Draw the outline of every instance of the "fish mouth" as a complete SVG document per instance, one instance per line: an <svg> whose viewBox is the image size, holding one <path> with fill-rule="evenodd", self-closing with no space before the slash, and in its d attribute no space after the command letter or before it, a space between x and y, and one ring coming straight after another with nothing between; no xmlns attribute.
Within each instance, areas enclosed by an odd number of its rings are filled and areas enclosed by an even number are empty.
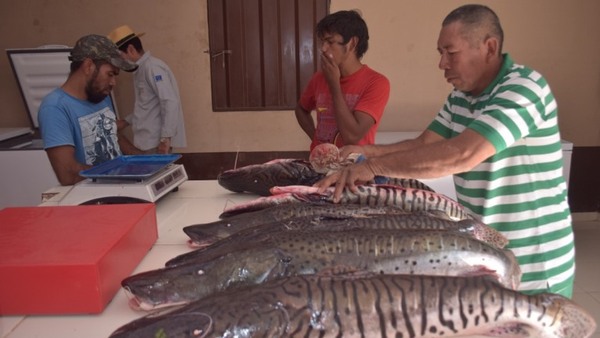
<svg viewBox="0 0 600 338"><path fill-rule="evenodd" d="M187 304L187 302L179 302L159 303L155 303L146 301L134 294L128 286L123 287L123 288L128 299L128 304L130 308L136 311L146 311L146 312L175 306Z"/></svg>
<svg viewBox="0 0 600 338"><path fill-rule="evenodd" d="M213 244L221 238L212 234L206 233L199 231L192 226L184 227L183 232L190 238L187 243L189 247L194 249L203 248L209 246Z"/></svg>
<svg viewBox="0 0 600 338"><path fill-rule="evenodd" d="M193 249L199 249L207 247L211 245L217 241L215 240L202 240L190 239L187 241L188 247L189 247Z"/></svg>

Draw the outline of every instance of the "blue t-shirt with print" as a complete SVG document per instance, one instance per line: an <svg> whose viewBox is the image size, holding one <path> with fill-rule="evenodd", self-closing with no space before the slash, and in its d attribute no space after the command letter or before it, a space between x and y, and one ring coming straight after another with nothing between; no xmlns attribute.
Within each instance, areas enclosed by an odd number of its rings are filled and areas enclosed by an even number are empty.
<svg viewBox="0 0 600 338"><path fill-rule="evenodd" d="M78 162L90 165L96 165L121 155L117 135L116 117L110 96L99 103L94 103L76 98L66 93L60 87L50 93L42 100L38 114L38 121L45 149L67 145L73 146L75 150L75 155Z"/></svg>

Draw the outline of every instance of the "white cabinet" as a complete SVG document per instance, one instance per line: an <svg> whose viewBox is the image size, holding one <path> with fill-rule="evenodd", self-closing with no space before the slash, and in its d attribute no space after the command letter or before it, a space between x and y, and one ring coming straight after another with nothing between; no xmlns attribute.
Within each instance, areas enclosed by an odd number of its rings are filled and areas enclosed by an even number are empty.
<svg viewBox="0 0 600 338"><path fill-rule="evenodd" d="M563 140L562 139L561 144L563 155L563 175L568 186L569 182L571 161L573 147L573 143Z"/></svg>
<svg viewBox="0 0 600 338"><path fill-rule="evenodd" d="M29 149L27 150L0 150L0 210L6 207L27 206L35 206L41 204L41 196L44 191L59 184L48 159L45 151L41 149Z"/></svg>

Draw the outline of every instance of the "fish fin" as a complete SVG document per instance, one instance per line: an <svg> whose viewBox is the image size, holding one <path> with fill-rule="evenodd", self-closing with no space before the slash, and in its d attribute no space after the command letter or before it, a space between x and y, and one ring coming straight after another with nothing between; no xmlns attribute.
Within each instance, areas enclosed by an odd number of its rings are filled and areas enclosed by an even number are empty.
<svg viewBox="0 0 600 338"><path fill-rule="evenodd" d="M462 274L460 274L460 276L467 277L474 277L481 276L488 277L498 282L499 278L499 277L496 270L489 269L489 268L483 265L474 265L472 269Z"/></svg>
<svg viewBox="0 0 600 338"><path fill-rule="evenodd" d="M446 220L453 220L445 211L439 210L427 210L429 211L425 211L424 214L427 214L431 216Z"/></svg>
<svg viewBox="0 0 600 338"><path fill-rule="evenodd" d="M506 247L509 242L508 238L500 232L492 227L479 221L472 219L465 219L457 222L469 230L469 232L473 233L475 237L485 242L493 245L501 249Z"/></svg>

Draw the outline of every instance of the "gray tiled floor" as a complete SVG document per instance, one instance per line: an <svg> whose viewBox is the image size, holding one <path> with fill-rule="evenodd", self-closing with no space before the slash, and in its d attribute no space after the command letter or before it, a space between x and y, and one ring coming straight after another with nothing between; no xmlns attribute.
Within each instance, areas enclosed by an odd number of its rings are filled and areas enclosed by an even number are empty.
<svg viewBox="0 0 600 338"><path fill-rule="evenodd" d="M600 325L600 245L600 220L595 220L591 221L575 221L574 225L576 248L576 276L573 300L591 313L595 317L598 324ZM600 329L597 329L595 334L591 337L600 338Z"/></svg>

